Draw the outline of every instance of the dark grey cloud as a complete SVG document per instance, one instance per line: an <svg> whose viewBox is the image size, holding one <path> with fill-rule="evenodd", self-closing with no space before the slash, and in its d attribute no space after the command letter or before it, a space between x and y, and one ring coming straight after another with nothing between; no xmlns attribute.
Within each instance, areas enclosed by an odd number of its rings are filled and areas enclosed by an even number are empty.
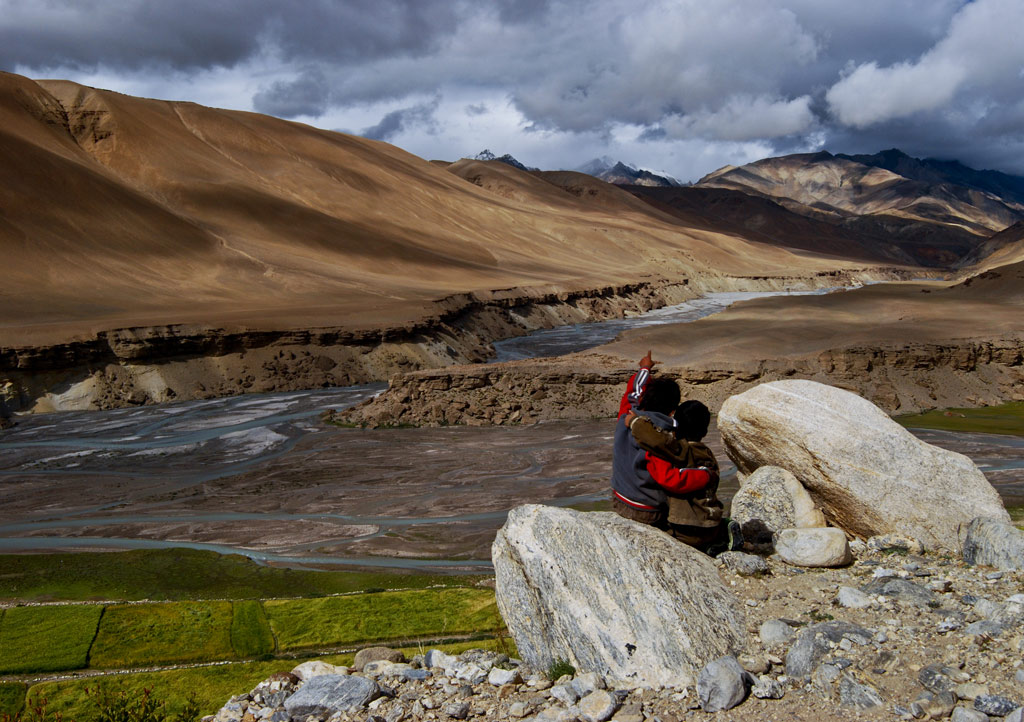
<svg viewBox="0 0 1024 722"><path fill-rule="evenodd" d="M234 64L258 51L262 26L259 9L252 13L223 3L212 3L201 0L181 0L174 2L135 2L116 3L85 0L57 0L42 2L31 0L0 0L0 67L10 69L17 65L46 68L56 66L130 68L163 65L184 69Z"/></svg>
<svg viewBox="0 0 1024 722"><path fill-rule="evenodd" d="M496 0L499 17L502 22L511 24L520 23L534 22L543 17L548 11L552 4L551 0Z"/></svg>
<svg viewBox="0 0 1024 722"><path fill-rule="evenodd" d="M387 113L380 122L363 130L360 135L373 140L391 140L400 133L419 127L427 132L436 132L436 122L434 117L440 103L440 98L436 98L430 102L419 104Z"/></svg>
<svg viewBox="0 0 1024 722"><path fill-rule="evenodd" d="M657 126L650 126L643 130L638 137L638 140L642 142L659 141L664 141L667 137L667 133L664 128Z"/></svg>
<svg viewBox="0 0 1024 722"><path fill-rule="evenodd" d="M365 133L378 138L449 138L444 156L455 146L445 128L477 131L490 125L504 138L518 137L525 148L585 146L589 155L603 154L597 143L631 143L637 154L649 157L660 148L706 159L826 147L837 152L866 152L896 146L917 155L958 158L1024 174L1024 45L1017 36L1024 25L1024 1L1015 0L645 0L311 0L288 4L275 0L175 0L0 0L0 68L15 69L104 68L103 79L126 73L148 78L145 87L153 95L162 72L180 83L215 70L219 89L234 81L254 109L279 116L323 118L330 126L362 127L380 117ZM438 104L420 102L426 95L446 98Z"/></svg>
<svg viewBox="0 0 1024 722"><path fill-rule="evenodd" d="M895 147L914 157L924 158L929 157L944 160L958 160L976 169L992 169L1024 175L1024 107L1016 114L1015 129L1010 132L1000 129L990 135L980 131L977 125L966 123L962 125L951 124L948 118L929 116L893 119L865 129L848 128L839 125L831 130L828 143L830 151L868 154Z"/></svg>
<svg viewBox="0 0 1024 722"><path fill-rule="evenodd" d="M279 53L284 60L360 62L403 54L417 55L430 51L457 29L461 3L457 0L304 0L300 3L286 3L275 0L248 0L241 2L198 0L127 0L123 2L93 0L0 0L0 67L99 67L129 69L165 66L181 70L233 66L268 51Z"/></svg>
<svg viewBox="0 0 1024 722"><path fill-rule="evenodd" d="M276 81L253 96L253 107L258 112L286 118L301 116L321 116L329 107L330 85L324 73L318 68L311 68L290 81Z"/></svg>

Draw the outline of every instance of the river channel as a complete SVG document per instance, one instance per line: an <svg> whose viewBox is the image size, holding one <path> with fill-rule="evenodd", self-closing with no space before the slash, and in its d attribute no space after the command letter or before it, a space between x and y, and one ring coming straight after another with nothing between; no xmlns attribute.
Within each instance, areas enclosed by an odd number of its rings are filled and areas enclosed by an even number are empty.
<svg viewBox="0 0 1024 722"><path fill-rule="evenodd" d="M509 508L526 502L600 509L607 500L613 421L553 421L518 427L465 427L368 430L327 428L317 418L325 410L350 406L384 389L383 384L334 389L244 396L106 411L20 416L16 427L0 434L0 552L186 547L244 554L261 562L294 566L360 566L467 572L489 570L489 547ZM713 295L633 318L565 327L496 343L497 360L558 355L605 343L627 327L697 320L740 300L772 294L731 293ZM925 441L967 454L978 464L1010 504L1024 503L1024 438L916 430ZM723 497L730 498L737 485L716 430L707 439L723 465Z"/></svg>

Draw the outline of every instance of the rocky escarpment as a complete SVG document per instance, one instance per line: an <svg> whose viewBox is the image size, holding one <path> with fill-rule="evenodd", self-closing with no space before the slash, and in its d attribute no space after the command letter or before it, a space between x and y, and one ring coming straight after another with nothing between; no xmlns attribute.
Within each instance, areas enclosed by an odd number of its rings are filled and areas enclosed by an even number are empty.
<svg viewBox="0 0 1024 722"><path fill-rule="evenodd" d="M668 281L663 279L571 291L546 291L526 289L460 294L437 301L434 312L414 322L369 329L325 328L278 331L180 326L124 328L101 332L91 339L44 347L0 347L0 407L9 411L113 408L145 403L215 397L250 392L282 391L380 381L402 371L482 361L493 353L492 341L559 325L615 318L681 302L697 295L686 279Z"/></svg>
<svg viewBox="0 0 1024 722"><path fill-rule="evenodd" d="M986 341L966 340L959 342L879 347L858 346L825 351L811 357L791 359L743 360L699 368L666 367L658 372L678 380L685 398L697 398L716 410L727 397L760 383L790 378L808 379L846 388L860 394L887 411L908 413L941 406L988 405L1024 398L1024 338L1014 337ZM516 424L556 418L588 418L614 416L625 385L633 369L623 368L620 360L593 354L581 354L560 359L544 359L474 367L464 366L405 374L393 379L387 392L335 417L340 421L373 425L405 424Z"/></svg>
<svg viewBox="0 0 1024 722"><path fill-rule="evenodd" d="M415 321L378 327L356 328L344 327L274 330L176 325L125 328L99 332L93 338L46 346L0 347L0 412L115 408L148 403L209 398L253 392L287 391L381 381L404 372L484 361L494 353L491 342L554 326L619 318L678 303L712 291L806 289L847 285L860 281L903 276L904 272L882 268L869 268L858 271L827 271L807 276L703 276L699 278L656 279L572 290L518 288L451 295L433 304L430 312Z"/></svg>

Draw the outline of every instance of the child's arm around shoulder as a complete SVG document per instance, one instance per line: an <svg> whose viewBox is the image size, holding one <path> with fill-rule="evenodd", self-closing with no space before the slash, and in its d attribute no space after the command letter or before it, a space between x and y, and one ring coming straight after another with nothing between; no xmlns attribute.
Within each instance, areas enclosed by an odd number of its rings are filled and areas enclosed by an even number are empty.
<svg viewBox="0 0 1024 722"><path fill-rule="evenodd" d="M634 439L640 447L648 451L657 453L683 466L687 466L688 442L678 439L672 431L660 429L647 417L631 414L627 418L626 422Z"/></svg>

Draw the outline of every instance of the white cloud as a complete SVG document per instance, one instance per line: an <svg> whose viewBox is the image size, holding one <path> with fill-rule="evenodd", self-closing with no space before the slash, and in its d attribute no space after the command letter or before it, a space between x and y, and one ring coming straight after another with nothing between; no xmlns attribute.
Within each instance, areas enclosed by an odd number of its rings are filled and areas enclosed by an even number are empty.
<svg viewBox="0 0 1024 722"><path fill-rule="evenodd" d="M708 3L701 0L668 1L642 3L632 13L613 13L620 3L604 3L605 13L595 14L604 21L587 26L567 13L562 20L583 38L547 59L547 69L536 77L521 78L512 93L518 107L535 122L569 130L595 130L615 122L655 124L672 115L720 110L736 95L780 95L779 87L788 68L812 63L818 49L814 38L802 28L793 13L773 3L751 0L732 0L727 3Z"/></svg>
<svg viewBox="0 0 1024 722"><path fill-rule="evenodd" d="M662 125L670 138L704 138L712 140L741 141L760 139L770 139L802 133L809 130L815 121L814 115L810 108L811 96L804 96L789 101L772 99L762 96L737 95L728 99L724 106L716 111L703 110L685 115L674 115L666 118Z"/></svg>
<svg viewBox="0 0 1024 722"><path fill-rule="evenodd" d="M971 93L995 86L1011 97L1019 97L1021 92L1020 73L1024 65L1024 45L1019 37L1024 24L1024 3L1019 0L978 0L963 7L952 20L946 36L918 59L881 67L873 61L860 64L829 89L826 96L829 106L840 122L859 128L925 111L937 110L949 106L963 92Z"/></svg>
<svg viewBox="0 0 1024 722"><path fill-rule="evenodd" d="M923 110L932 110L949 102L966 77L966 69L960 65L943 60L935 59L919 63L902 63L886 68L879 68L873 61L857 67L829 90L826 96L831 109L842 123L859 128L864 128L878 122L910 115Z"/></svg>

